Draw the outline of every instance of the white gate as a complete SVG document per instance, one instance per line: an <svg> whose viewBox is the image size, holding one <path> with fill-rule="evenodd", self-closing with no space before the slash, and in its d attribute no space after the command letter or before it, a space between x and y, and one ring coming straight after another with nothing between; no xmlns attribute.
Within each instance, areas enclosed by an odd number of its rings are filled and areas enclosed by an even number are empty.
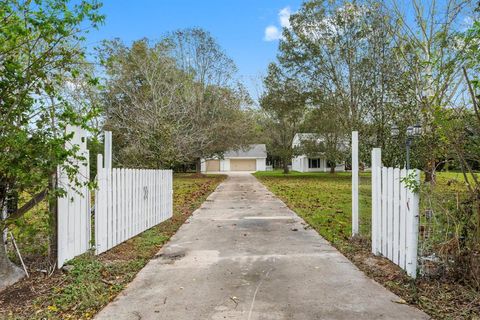
<svg viewBox="0 0 480 320"><path fill-rule="evenodd" d="M91 233L90 198L90 192L86 184L89 180L89 152L87 149L87 132L79 127L68 126L66 129L67 133L73 133L73 137L66 146L67 150L77 145L79 149L77 153L85 158L85 160L71 159L71 165L78 165L78 173L76 177L77 181L81 186L76 186L75 181L71 181L64 170L59 165L58 172L58 186L65 191L65 196L57 198L57 204L58 220L57 224L58 232L57 242L58 248L57 260L58 268L62 267L65 261L69 260L87 251L90 247Z"/></svg>
<svg viewBox="0 0 480 320"><path fill-rule="evenodd" d="M121 169L111 168L109 166L103 167L103 156L98 154L97 167L97 181L98 185L95 198L95 233L96 253L99 254L160 223L173 216L173 199L172 170Z"/></svg>
<svg viewBox="0 0 480 320"><path fill-rule="evenodd" d="M407 185L409 180L412 185L419 185L419 171L387 167L381 166L381 153L380 149L376 148L372 150L372 252L377 255L380 254L392 261L406 271L409 276L416 278L417 266L418 227L419 223L419 198L418 194L411 185Z"/></svg>

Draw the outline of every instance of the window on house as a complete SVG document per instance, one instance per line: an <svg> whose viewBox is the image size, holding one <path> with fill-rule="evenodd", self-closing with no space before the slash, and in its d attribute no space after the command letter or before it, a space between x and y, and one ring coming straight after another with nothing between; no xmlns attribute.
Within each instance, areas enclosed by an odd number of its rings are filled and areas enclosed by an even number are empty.
<svg viewBox="0 0 480 320"><path fill-rule="evenodd" d="M320 163L320 159L316 158L317 159L310 159L309 157L309 168L319 168L321 167Z"/></svg>

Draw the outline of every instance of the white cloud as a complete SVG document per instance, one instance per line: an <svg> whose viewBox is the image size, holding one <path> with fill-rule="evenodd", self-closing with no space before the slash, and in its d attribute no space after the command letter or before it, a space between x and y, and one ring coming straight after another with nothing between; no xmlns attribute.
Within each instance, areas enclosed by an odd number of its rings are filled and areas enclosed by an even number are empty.
<svg viewBox="0 0 480 320"><path fill-rule="evenodd" d="M265 32L264 39L266 41L273 41L277 40L282 39L282 28L291 28L290 22L289 19L291 14L291 10L289 6L287 6L279 11L278 16L279 21L280 25L280 28L274 25L270 25L265 28Z"/></svg>
<svg viewBox="0 0 480 320"><path fill-rule="evenodd" d="M280 30L275 26L273 25L271 25L265 28L265 30L264 41L273 41L281 39L282 35Z"/></svg>
<svg viewBox="0 0 480 320"><path fill-rule="evenodd" d="M291 28L291 27L289 19L291 14L291 10L288 6L280 10L278 15L279 17L280 25L285 28Z"/></svg>

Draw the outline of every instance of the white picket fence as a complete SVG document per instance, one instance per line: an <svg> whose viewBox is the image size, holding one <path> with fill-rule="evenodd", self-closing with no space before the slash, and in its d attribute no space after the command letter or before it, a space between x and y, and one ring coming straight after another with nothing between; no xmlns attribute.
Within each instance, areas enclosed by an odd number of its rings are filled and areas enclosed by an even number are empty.
<svg viewBox="0 0 480 320"><path fill-rule="evenodd" d="M98 187L95 193L95 249L97 255L146 230L173 216L173 179L172 170L116 169L111 166L112 152L111 132L105 132L105 166L102 155L98 155L97 170L97 183ZM78 166L78 172L76 178L81 187L69 178L62 168L58 166L58 185L65 190L65 196L57 198L58 220L58 251L57 262L58 268L62 267L66 261L89 250L92 246L91 235L92 224L91 217L91 198L90 191L85 183L89 181L89 152L87 148L87 132L79 127L68 126L67 133L73 132L73 139L67 144L66 148L78 147L78 154L84 157L86 161L70 160L72 165Z"/></svg>
<svg viewBox="0 0 480 320"><path fill-rule="evenodd" d="M57 262L58 268L62 267L65 262L87 251L90 247L91 234L90 195L90 191L85 183L89 181L89 152L86 144L87 132L79 127L67 126L66 133L73 133L73 137L67 144L66 148L71 148L77 145L79 149L77 153L85 157L86 161L71 159L71 165L78 165L77 181L81 186L76 185L75 181L71 181L64 170L59 166L57 171L58 173L58 185L65 191L65 195L57 199L57 208L58 216L57 229L58 233L57 242L58 247Z"/></svg>
<svg viewBox="0 0 480 320"><path fill-rule="evenodd" d="M417 271L417 257L419 214L419 196L406 185L405 180L408 177L419 183L419 171L387 167L381 166L381 153L380 149L376 148L372 152L372 252L377 255L380 254L392 261L406 271L409 276L415 278Z"/></svg>
<svg viewBox="0 0 480 320"><path fill-rule="evenodd" d="M95 196L95 233L96 253L100 254L138 234L172 217L173 211L173 201L172 170L120 169L103 167L103 156L98 154L97 167L97 180L98 186Z"/></svg>

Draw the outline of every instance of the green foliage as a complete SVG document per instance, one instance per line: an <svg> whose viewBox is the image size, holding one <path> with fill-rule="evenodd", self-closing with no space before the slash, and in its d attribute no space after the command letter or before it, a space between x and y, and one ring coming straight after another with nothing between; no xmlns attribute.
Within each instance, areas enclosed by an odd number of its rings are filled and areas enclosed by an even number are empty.
<svg viewBox="0 0 480 320"><path fill-rule="evenodd" d="M0 79L0 148L5 151L0 154L0 207L3 207L6 194L28 192L35 193L46 188L49 176L56 171L57 165L64 165L73 176L76 170L75 165L64 164L67 158L75 156L75 148L66 151L65 144L72 137L63 132L67 124L78 125L89 129L88 122L96 113L95 108L83 108L79 111L59 93L67 78L76 78L78 71L78 63L84 59L84 49L77 44L84 39L85 24L95 27L103 21L103 16L98 13L100 6L96 1L85 1L71 6L67 0L40 0L35 2L29 1L1 1L0 6L0 18L2 22L2 31L0 35L0 68L2 75ZM56 190L50 190L54 195Z"/></svg>
<svg viewBox="0 0 480 320"><path fill-rule="evenodd" d="M202 157L220 155L227 150L244 146L251 135L253 122L250 113L243 107L250 101L244 89L234 81L236 67L209 33L201 29L187 29L173 32L155 42L151 42L146 39L136 41L129 47L118 40L104 42L99 52L108 77L104 94L106 120L105 128L112 131L117 155L121 165L156 167L169 167L189 163Z"/></svg>
<svg viewBox="0 0 480 320"><path fill-rule="evenodd" d="M420 183L417 179L417 175L414 171L410 171L405 177L401 179L401 182L405 184L405 187L414 193L419 193L420 189Z"/></svg>
<svg viewBox="0 0 480 320"><path fill-rule="evenodd" d="M260 103L261 109L264 114L263 123L263 129L268 141L267 148L272 156L277 156L282 160L284 167L284 172L288 171L287 165L291 160L299 151L292 146L293 140L295 135L299 130L304 120L307 108L306 101L306 96L303 92L300 81L288 76L278 65L272 63L269 66L268 75L264 78L264 83L266 90L260 99Z"/></svg>
<svg viewBox="0 0 480 320"><path fill-rule="evenodd" d="M7 199L14 199L8 222L1 221L0 230L4 229L7 223L19 218L24 211L17 211L16 197L30 193L34 199L46 194L46 190L51 201L64 191L57 185L54 177L57 171L57 166L61 166L78 186L79 182L75 179L78 168L74 161L85 161L82 157L76 155L77 147L66 148L66 143L72 139L72 134L65 134L66 125L76 125L90 130L89 121L98 114L95 106L74 103L62 93L69 80L79 76L79 63L84 62L85 50L81 45L88 27L95 27L104 20L99 12L100 4L95 0L87 0L73 4L66 0L12 0L0 2L0 18L2 22L0 36L0 150L0 213L7 205ZM4 246L0 246L0 283L12 274L13 267L7 259ZM32 229L20 221L16 226L26 228L25 233L20 237L30 237ZM48 234L55 232L54 218L50 217L48 229ZM96 84L89 75L82 75L89 85ZM1 220L7 218L2 215Z"/></svg>

